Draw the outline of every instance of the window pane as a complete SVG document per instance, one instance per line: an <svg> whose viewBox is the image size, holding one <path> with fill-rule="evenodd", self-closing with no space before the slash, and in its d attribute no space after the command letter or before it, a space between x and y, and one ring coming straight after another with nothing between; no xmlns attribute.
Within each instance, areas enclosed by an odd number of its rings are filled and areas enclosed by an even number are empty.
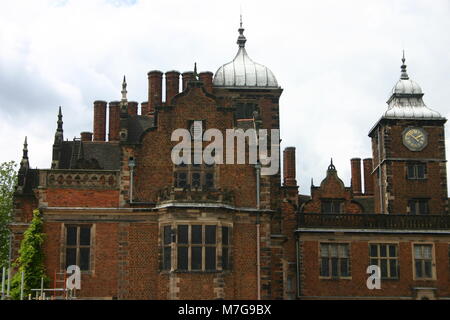
<svg viewBox="0 0 450 320"><path fill-rule="evenodd" d="M181 270L187 270L188 268L188 248L186 247L178 247L178 253L177 257L178 261L178 269Z"/></svg>
<svg viewBox="0 0 450 320"><path fill-rule="evenodd" d="M389 248L389 257L397 257L397 254L396 245L390 245Z"/></svg>
<svg viewBox="0 0 450 320"><path fill-rule="evenodd" d="M414 248L414 254L416 259L418 259L422 258L422 252L421 247L423 246L415 245Z"/></svg>
<svg viewBox="0 0 450 320"><path fill-rule="evenodd" d="M393 277L398 277L397 272L397 260L391 260L390 263L390 276Z"/></svg>
<svg viewBox="0 0 450 320"><path fill-rule="evenodd" d="M425 174L425 166L424 164L421 164L417 165L417 178L422 179L424 178Z"/></svg>
<svg viewBox="0 0 450 320"><path fill-rule="evenodd" d="M424 246L423 247L423 257L426 259L432 259L432 246L430 245L426 245Z"/></svg>
<svg viewBox="0 0 450 320"><path fill-rule="evenodd" d="M171 247L167 246L163 248L163 270L170 270L171 268Z"/></svg>
<svg viewBox="0 0 450 320"><path fill-rule="evenodd" d="M377 245L372 245L374 244L370 245L370 256L372 257L376 257L378 256L377 249Z"/></svg>
<svg viewBox="0 0 450 320"><path fill-rule="evenodd" d="M207 187L208 188L212 188L214 187L214 183L213 174L211 173L206 173L205 178L205 183Z"/></svg>
<svg viewBox="0 0 450 320"><path fill-rule="evenodd" d="M380 257L386 257L387 255L387 246L385 245L380 245Z"/></svg>
<svg viewBox="0 0 450 320"><path fill-rule="evenodd" d="M381 259L380 261L381 277L386 278L388 275L387 260L385 259Z"/></svg>
<svg viewBox="0 0 450 320"><path fill-rule="evenodd" d="M205 226L205 243L208 244L215 244L216 242L216 226L207 226L209 225Z"/></svg>
<svg viewBox="0 0 450 320"><path fill-rule="evenodd" d="M184 172L179 172L177 173L176 174L176 187L180 188L184 188L186 186L187 182L187 174Z"/></svg>
<svg viewBox="0 0 450 320"><path fill-rule="evenodd" d="M202 268L202 247L192 247L191 250L191 270L201 270Z"/></svg>
<svg viewBox="0 0 450 320"><path fill-rule="evenodd" d="M325 213L330 213L332 212L331 203L330 201L322 201L322 212Z"/></svg>
<svg viewBox="0 0 450 320"><path fill-rule="evenodd" d="M333 201L332 204L332 212L335 213L340 213L341 211L341 202L339 201Z"/></svg>
<svg viewBox="0 0 450 320"><path fill-rule="evenodd" d="M76 245L77 243L77 227L72 226L68 226L67 229L67 245L71 246L72 245Z"/></svg>
<svg viewBox="0 0 450 320"><path fill-rule="evenodd" d="M205 250L205 269L208 270L216 270L216 248L214 247L206 247Z"/></svg>
<svg viewBox="0 0 450 320"><path fill-rule="evenodd" d="M329 259L327 258L321 258L321 264L320 275L326 277L330 276L329 275Z"/></svg>
<svg viewBox="0 0 450 320"><path fill-rule="evenodd" d="M172 242L171 239L171 226L164 226L163 244L166 245L170 244Z"/></svg>
<svg viewBox="0 0 450 320"><path fill-rule="evenodd" d="M191 243L194 244L202 244L202 226L200 225L192 225L191 234Z"/></svg>
<svg viewBox="0 0 450 320"><path fill-rule="evenodd" d="M341 259L341 268L340 272L341 276L347 276L349 275L348 264L348 259Z"/></svg>
<svg viewBox="0 0 450 320"><path fill-rule="evenodd" d="M180 244L187 244L188 242L188 226L186 225L179 225L178 228L178 236L177 243Z"/></svg>
<svg viewBox="0 0 450 320"><path fill-rule="evenodd" d="M416 276L416 277L421 278L419 277L423 277L423 275L422 264L420 260L416 260L415 262Z"/></svg>
<svg viewBox="0 0 450 320"><path fill-rule="evenodd" d="M229 253L228 248L224 247L222 249L222 269L224 270L228 270L229 268Z"/></svg>
<svg viewBox="0 0 450 320"><path fill-rule="evenodd" d="M348 245L339 245L339 257L343 258L347 258L348 256Z"/></svg>
<svg viewBox="0 0 450 320"><path fill-rule="evenodd" d="M320 251L321 257L328 257L329 255L329 246L326 244L322 244L320 247Z"/></svg>
<svg viewBox="0 0 450 320"><path fill-rule="evenodd" d="M225 245L229 245L229 227L222 227L222 244Z"/></svg>
<svg viewBox="0 0 450 320"><path fill-rule="evenodd" d="M407 203L409 203L410 213L412 214L416 214L416 202L412 200Z"/></svg>
<svg viewBox="0 0 450 320"><path fill-rule="evenodd" d="M76 248L67 248L66 251L66 268L71 265L76 265Z"/></svg>
<svg viewBox="0 0 450 320"><path fill-rule="evenodd" d="M90 263L89 265L90 259L90 249L88 248L80 248L80 269L83 270L89 270L90 268Z"/></svg>
<svg viewBox="0 0 450 320"><path fill-rule="evenodd" d="M425 261L424 264L425 269L424 272L424 276L428 278L431 278L432 276L432 270L431 261Z"/></svg>
<svg viewBox="0 0 450 320"><path fill-rule="evenodd" d="M90 234L91 228L90 226L88 227L80 227L80 245L90 245Z"/></svg>
<svg viewBox="0 0 450 320"><path fill-rule="evenodd" d="M333 277L337 277L338 275L338 258L332 258L331 261L332 266L331 266L332 271L332 275Z"/></svg>
<svg viewBox="0 0 450 320"><path fill-rule="evenodd" d="M200 178L200 173L193 173L192 176L192 186L196 188L200 187L201 183Z"/></svg>
<svg viewBox="0 0 450 320"><path fill-rule="evenodd" d="M378 259L370 259L370 265L378 265L379 264Z"/></svg>
<svg viewBox="0 0 450 320"><path fill-rule="evenodd" d="M330 245L330 256L333 257L338 257L338 249L337 245Z"/></svg>
<svg viewBox="0 0 450 320"><path fill-rule="evenodd" d="M407 167L407 174L408 178L412 179L415 178L415 174L414 165L409 164Z"/></svg>
<svg viewBox="0 0 450 320"><path fill-rule="evenodd" d="M427 202L425 201L419 201L419 206L420 214L427 214L428 210L427 209Z"/></svg>

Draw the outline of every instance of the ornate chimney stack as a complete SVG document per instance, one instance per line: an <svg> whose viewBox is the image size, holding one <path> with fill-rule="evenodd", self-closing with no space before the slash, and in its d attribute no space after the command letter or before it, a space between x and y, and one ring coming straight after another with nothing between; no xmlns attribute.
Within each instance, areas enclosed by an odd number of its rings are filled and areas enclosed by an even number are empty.
<svg viewBox="0 0 450 320"><path fill-rule="evenodd" d="M105 141L106 139L106 114L107 102L98 100L94 102L94 126L93 130L94 134L94 141Z"/></svg>
<svg viewBox="0 0 450 320"><path fill-rule="evenodd" d="M160 106L162 103L162 72L158 70L153 70L148 73L149 88L147 89L149 90L147 110L148 113L151 113L155 111L156 106ZM147 115L149 114L144 114L142 111L142 115Z"/></svg>
<svg viewBox="0 0 450 320"><path fill-rule="evenodd" d="M354 158L352 159L351 160L351 186L353 194L358 195L362 194L361 181L361 159L359 158Z"/></svg>

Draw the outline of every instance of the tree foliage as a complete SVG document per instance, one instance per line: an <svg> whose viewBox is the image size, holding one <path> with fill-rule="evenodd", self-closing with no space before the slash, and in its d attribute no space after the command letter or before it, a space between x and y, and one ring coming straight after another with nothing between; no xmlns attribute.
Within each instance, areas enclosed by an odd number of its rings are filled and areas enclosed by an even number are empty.
<svg viewBox="0 0 450 320"><path fill-rule="evenodd" d="M17 180L17 173L15 169L16 164L14 161L0 163L0 268L8 265L9 253L9 233L8 224L11 220L13 205L13 195Z"/></svg>
<svg viewBox="0 0 450 320"><path fill-rule="evenodd" d="M19 251L19 256L14 265L17 269L17 273L13 276L11 284L11 295L14 300L20 298L21 282L21 278L22 270L24 273L24 297L31 293L31 289L36 289L41 287L41 278L44 277L44 287L47 287L49 283L49 278L47 277L45 272L43 246L45 235L43 232L43 223L41 213L37 210L33 210L33 218L30 225L24 234Z"/></svg>

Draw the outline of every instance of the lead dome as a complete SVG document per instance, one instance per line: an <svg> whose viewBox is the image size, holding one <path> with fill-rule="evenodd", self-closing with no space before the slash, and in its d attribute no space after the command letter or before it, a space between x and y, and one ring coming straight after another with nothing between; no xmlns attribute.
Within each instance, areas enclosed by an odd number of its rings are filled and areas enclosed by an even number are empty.
<svg viewBox="0 0 450 320"><path fill-rule="evenodd" d="M238 28L239 36L237 42L239 49L234 59L230 62L221 66L216 72L214 76L213 83L214 86L223 87L241 87L274 88L279 88L276 78L271 70L264 65L254 62L249 56L245 48L246 39L243 34L244 30L242 27L242 20L239 29Z"/></svg>

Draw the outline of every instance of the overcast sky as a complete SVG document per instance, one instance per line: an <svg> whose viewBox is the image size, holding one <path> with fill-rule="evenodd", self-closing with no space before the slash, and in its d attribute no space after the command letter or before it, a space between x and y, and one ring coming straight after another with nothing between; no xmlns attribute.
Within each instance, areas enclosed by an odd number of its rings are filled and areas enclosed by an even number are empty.
<svg viewBox="0 0 450 320"><path fill-rule="evenodd" d="M270 67L284 91L280 101L282 147L293 146L297 147L297 179L302 193L309 194L311 177L317 186L324 177L331 157L344 183L350 186L350 157L371 158L370 140L366 134L386 109L391 90L399 78L402 50L405 49L409 76L422 86L425 104L446 117L450 117L450 0L418 1L366 1L354 0L275 1L115 0L2 0L0 14L0 162L11 160L20 161L24 137L28 136L30 162L33 167L46 168L50 167L53 138L56 127L58 105L63 109L65 138L72 139L83 131L92 131L93 101L99 99L108 101L119 100L123 74L127 76L129 100L147 101L147 72L154 69L188 71L196 61L199 69L215 72L219 66L232 60L237 51L236 39L241 6L247 42L246 47L251 59ZM447 124L446 139L449 148L449 133Z"/></svg>

